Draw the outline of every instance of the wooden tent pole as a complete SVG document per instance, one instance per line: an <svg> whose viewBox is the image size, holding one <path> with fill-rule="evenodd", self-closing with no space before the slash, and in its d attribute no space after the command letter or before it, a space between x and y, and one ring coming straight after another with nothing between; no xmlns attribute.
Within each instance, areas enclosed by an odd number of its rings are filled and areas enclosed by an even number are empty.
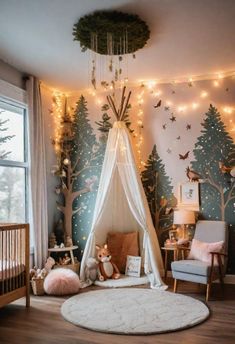
<svg viewBox="0 0 235 344"><path fill-rule="evenodd" d="M124 107L124 109L122 113L120 115L119 120L121 121L126 111L127 107L129 104L129 100L131 95L131 91L130 91L127 98L126 103Z"/></svg>
<svg viewBox="0 0 235 344"><path fill-rule="evenodd" d="M121 101L121 102L119 110L119 119L120 119L122 115L123 105L126 98L125 97L126 86L125 85L122 92Z"/></svg>
<svg viewBox="0 0 235 344"><path fill-rule="evenodd" d="M107 96L107 98L108 102L114 113L117 119L118 121L119 119L119 117L117 111L115 107L115 105L111 97L112 96Z"/></svg>

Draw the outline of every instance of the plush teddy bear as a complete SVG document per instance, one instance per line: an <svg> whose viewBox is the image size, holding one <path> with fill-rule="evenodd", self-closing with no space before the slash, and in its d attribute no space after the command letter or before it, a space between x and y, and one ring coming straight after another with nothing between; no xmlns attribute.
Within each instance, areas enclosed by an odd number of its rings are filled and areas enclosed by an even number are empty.
<svg viewBox="0 0 235 344"><path fill-rule="evenodd" d="M93 283L97 278L97 273L98 263L96 259L92 257L89 257L86 262L85 272L86 280L87 281Z"/></svg>
<svg viewBox="0 0 235 344"><path fill-rule="evenodd" d="M48 257L44 267L47 272L49 273L55 264L55 262L54 258L50 257Z"/></svg>
<svg viewBox="0 0 235 344"><path fill-rule="evenodd" d="M96 245L97 253L97 257L99 261L98 270L98 277L100 281L104 281L109 278L116 279L120 278L120 273L116 265L111 261L111 257L112 258L108 249L107 244L105 244L103 248L98 245Z"/></svg>

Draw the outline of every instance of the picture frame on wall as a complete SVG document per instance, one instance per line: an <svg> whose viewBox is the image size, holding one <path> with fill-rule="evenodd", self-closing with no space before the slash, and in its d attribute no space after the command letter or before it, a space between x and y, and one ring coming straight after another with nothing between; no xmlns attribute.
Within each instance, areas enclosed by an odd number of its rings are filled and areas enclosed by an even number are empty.
<svg viewBox="0 0 235 344"><path fill-rule="evenodd" d="M126 267L125 271L125 275L135 277L140 277L141 267L141 257L139 256L133 256L127 255Z"/></svg>
<svg viewBox="0 0 235 344"><path fill-rule="evenodd" d="M190 210L199 211L199 183L197 182L183 182L185 183L180 183L178 187L178 207L183 208Z"/></svg>

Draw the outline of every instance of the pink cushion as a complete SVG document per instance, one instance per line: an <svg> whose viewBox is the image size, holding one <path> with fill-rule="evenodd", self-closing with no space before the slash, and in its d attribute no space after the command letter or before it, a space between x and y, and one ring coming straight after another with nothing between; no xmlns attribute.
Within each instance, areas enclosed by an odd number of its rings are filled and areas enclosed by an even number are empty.
<svg viewBox="0 0 235 344"><path fill-rule="evenodd" d="M210 252L221 252L223 249L224 245L224 241L209 243L198 241L200 240L193 239L189 255L188 255L187 259L194 259L202 261L209 264L211 263L211 256ZM218 260L216 255L214 259L214 264L218 266Z"/></svg>
<svg viewBox="0 0 235 344"><path fill-rule="evenodd" d="M52 295L63 295L74 294L78 292L79 291L80 283L78 275L76 273L69 269L62 268L58 268L58 269L51 270L49 274L46 277L44 283L44 289L47 294Z"/></svg>

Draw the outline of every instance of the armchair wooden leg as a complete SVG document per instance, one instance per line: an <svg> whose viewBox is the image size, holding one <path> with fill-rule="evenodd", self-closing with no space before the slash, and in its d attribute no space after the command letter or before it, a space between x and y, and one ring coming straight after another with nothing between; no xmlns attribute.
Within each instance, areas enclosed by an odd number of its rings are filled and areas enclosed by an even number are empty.
<svg viewBox="0 0 235 344"><path fill-rule="evenodd" d="M176 279L174 279L174 285L173 292L176 293L177 291L177 286L178 280Z"/></svg>
<svg viewBox="0 0 235 344"><path fill-rule="evenodd" d="M219 277L222 289L223 289L224 284L223 275L223 270L222 263L220 255L218 258L219 264Z"/></svg>
<svg viewBox="0 0 235 344"><path fill-rule="evenodd" d="M210 294L211 287L211 283L207 283L206 294L206 302L208 302Z"/></svg>

